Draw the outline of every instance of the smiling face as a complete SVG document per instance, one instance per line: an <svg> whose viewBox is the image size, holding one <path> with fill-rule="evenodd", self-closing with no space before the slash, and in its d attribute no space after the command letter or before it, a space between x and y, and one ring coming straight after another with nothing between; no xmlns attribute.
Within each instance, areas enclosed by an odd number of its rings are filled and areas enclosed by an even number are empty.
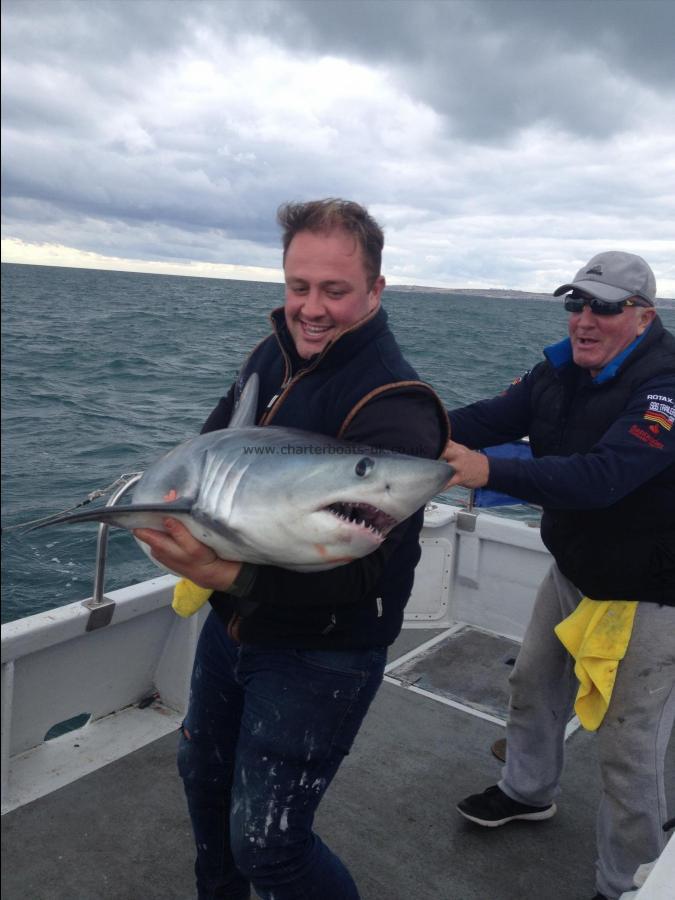
<svg viewBox="0 0 675 900"><path fill-rule="evenodd" d="M378 276L370 287L361 248L354 237L341 228L327 233L302 231L294 236L286 253L284 268L286 288L285 319L299 355L305 359L319 353L342 333L378 307L385 282L383 276Z"/></svg>
<svg viewBox="0 0 675 900"><path fill-rule="evenodd" d="M655 308L637 307L624 307L620 314L611 316L599 316L592 313L586 304L581 313L573 313L569 315L568 328L572 346L574 362L582 368L589 370L594 378L604 367L640 335L644 332L656 315Z"/></svg>

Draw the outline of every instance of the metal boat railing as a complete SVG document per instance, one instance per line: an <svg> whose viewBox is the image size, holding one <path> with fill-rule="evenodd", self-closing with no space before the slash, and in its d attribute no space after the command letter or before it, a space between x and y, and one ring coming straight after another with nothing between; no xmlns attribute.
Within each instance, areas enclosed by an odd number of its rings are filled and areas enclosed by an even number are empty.
<svg viewBox="0 0 675 900"><path fill-rule="evenodd" d="M111 621L115 606L115 601L104 595L105 567L106 567L109 525L103 522L99 527L97 539L97 550L94 581L93 596L81 603L91 611L87 623L86 630L91 631L108 625ZM131 487L138 482L143 473L134 473L129 476L121 476L123 483L115 490L106 504L106 507L114 506Z"/></svg>

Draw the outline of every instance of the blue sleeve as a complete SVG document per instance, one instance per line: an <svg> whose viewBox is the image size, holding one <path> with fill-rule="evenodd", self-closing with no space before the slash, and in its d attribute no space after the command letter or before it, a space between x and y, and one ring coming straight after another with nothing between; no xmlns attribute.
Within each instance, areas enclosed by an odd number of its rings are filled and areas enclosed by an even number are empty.
<svg viewBox="0 0 675 900"><path fill-rule="evenodd" d="M675 380L670 376L654 379L634 394L621 415L588 453L565 456L549 456L528 460L495 458L490 460L490 474L487 487L519 497L526 501L551 508L578 509L604 508L612 505L657 475L675 462L675 430L672 423L675 418Z"/></svg>

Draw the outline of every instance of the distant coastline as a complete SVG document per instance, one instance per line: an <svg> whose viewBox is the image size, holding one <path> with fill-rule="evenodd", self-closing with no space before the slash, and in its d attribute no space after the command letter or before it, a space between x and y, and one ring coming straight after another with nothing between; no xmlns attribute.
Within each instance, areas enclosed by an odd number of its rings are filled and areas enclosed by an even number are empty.
<svg viewBox="0 0 675 900"><path fill-rule="evenodd" d="M449 288L408 285L389 285L385 288L389 292L406 292L444 294L513 300L522 299L547 301L558 300L550 294L529 292L512 289L489 289Z"/></svg>
<svg viewBox="0 0 675 900"><path fill-rule="evenodd" d="M386 292L409 293L428 293L487 298L511 300L537 300L549 302L560 302L560 298L549 294L507 289L486 289L448 288L410 285L387 285ZM675 309L675 299L669 298L657 298L656 307Z"/></svg>
<svg viewBox="0 0 675 900"><path fill-rule="evenodd" d="M387 284L386 291L401 293L422 293L445 294L467 297L488 298L511 300L536 300L550 302L559 302L559 298L553 297L552 294L532 292L512 289L450 288L413 285L393 285ZM93 272L111 272L166 277L207 278L211 280L238 281L245 283L262 283L283 284L283 281L261 281L253 278L243 279L218 275L201 275L181 273L171 273L151 272L140 270L92 268L80 266L75 267L51 264L22 263L2 261L3 266L21 265L32 266L41 266L47 268L60 268ZM667 298L657 298L657 307L675 309L675 299Z"/></svg>

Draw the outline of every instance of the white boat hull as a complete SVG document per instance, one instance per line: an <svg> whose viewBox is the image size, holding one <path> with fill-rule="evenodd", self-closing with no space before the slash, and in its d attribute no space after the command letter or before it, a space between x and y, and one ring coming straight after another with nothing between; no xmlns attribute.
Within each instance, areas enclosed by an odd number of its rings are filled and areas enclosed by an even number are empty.
<svg viewBox="0 0 675 900"><path fill-rule="evenodd" d="M107 598L115 603L110 625L88 632L90 609L80 602L2 625L2 814L59 788L179 727L187 703L190 675L197 638L207 610L187 620L178 618L170 608L175 577L167 575L110 593ZM551 561L537 530L523 523L482 513L478 517L454 507L434 504L428 509L421 538L422 554L406 616L405 627L445 629L460 622L520 640L524 631L538 584ZM85 724L58 737L44 740L51 729L76 717L88 717ZM140 710L139 702L156 694L158 699Z"/></svg>

